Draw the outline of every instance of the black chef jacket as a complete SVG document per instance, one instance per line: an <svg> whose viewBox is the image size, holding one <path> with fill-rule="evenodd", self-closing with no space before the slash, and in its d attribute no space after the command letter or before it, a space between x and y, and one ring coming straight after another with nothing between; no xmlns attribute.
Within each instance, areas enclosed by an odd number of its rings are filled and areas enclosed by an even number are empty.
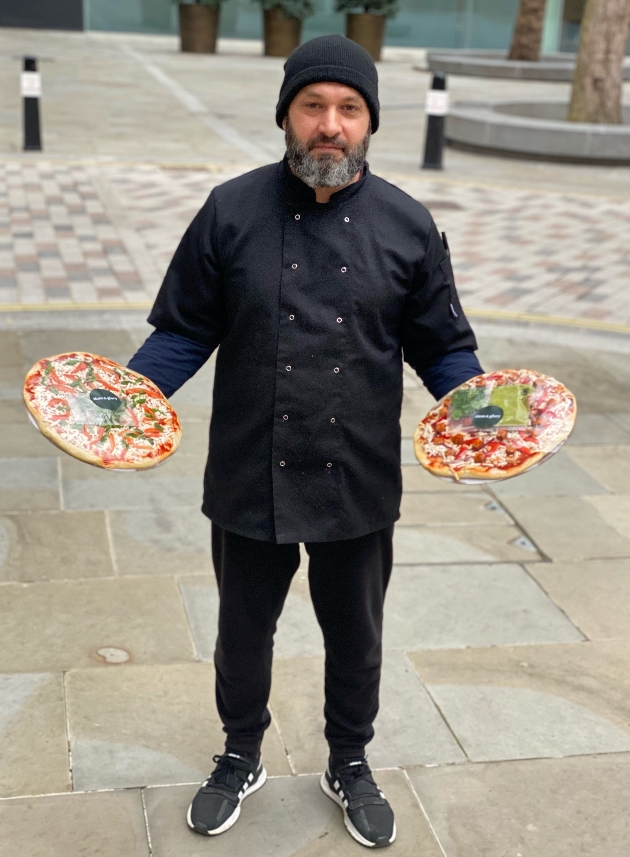
<svg viewBox="0 0 630 857"><path fill-rule="evenodd" d="M203 512L219 526L250 538L281 543L351 539L390 525L398 518L401 493L400 426L403 357L420 374L442 356L455 350L476 348L475 338L458 301L449 257L428 211L404 192L365 170L359 181L333 194L328 204L316 204L314 191L291 173L285 161L256 170L218 186L188 228L172 260L148 321L158 329L178 334L214 350L218 345L209 454L205 475Z"/></svg>

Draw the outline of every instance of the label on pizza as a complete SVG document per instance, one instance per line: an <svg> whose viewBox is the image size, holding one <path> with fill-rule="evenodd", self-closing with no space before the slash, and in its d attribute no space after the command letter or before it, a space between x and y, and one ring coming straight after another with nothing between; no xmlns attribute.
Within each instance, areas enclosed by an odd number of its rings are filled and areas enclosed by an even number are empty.
<svg viewBox="0 0 630 857"><path fill-rule="evenodd" d="M508 369L474 377L452 391L435 406L418 426L414 435L414 449L419 462L434 475L451 481L467 483L511 478L543 462L563 445L572 430L576 415L576 400L566 387L554 379L531 370Z"/></svg>
<svg viewBox="0 0 630 857"><path fill-rule="evenodd" d="M24 386L24 400L32 421L47 438L70 455L99 467L124 470L147 469L157 466L177 449L181 438L181 428L176 414L162 393L150 380L106 358L83 352L72 352L44 359L35 364L27 375Z"/></svg>

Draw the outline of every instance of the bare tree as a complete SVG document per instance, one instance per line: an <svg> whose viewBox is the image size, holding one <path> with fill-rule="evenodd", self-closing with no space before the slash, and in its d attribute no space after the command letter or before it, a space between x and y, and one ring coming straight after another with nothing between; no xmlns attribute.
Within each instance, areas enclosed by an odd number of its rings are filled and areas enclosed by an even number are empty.
<svg viewBox="0 0 630 857"><path fill-rule="evenodd" d="M520 5L513 35L512 43L508 59L515 60L535 61L539 60L546 5L546 0L520 0Z"/></svg>
<svg viewBox="0 0 630 857"><path fill-rule="evenodd" d="M581 26L581 35L568 118L572 121L611 124L620 124L622 119L621 105L623 78L623 64L630 26L630 0L587 0Z"/></svg>

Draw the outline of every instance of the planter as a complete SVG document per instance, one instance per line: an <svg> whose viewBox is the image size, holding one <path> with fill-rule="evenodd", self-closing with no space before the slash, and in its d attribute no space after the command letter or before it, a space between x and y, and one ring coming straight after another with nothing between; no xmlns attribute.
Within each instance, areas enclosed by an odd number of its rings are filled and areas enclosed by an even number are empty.
<svg viewBox="0 0 630 857"><path fill-rule="evenodd" d="M386 19L384 15L378 15L367 13L347 13L346 20L346 36L359 44L366 49L374 61L380 60L385 30Z"/></svg>
<svg viewBox="0 0 630 857"><path fill-rule="evenodd" d="M264 23L264 56L287 57L300 45L302 21L296 18L285 18L279 8L263 9Z"/></svg>
<svg viewBox="0 0 630 857"><path fill-rule="evenodd" d="M212 8L206 5L196 3L194 4L179 4L179 16L181 51L185 52L206 53L215 53L217 39L219 19L219 9Z"/></svg>

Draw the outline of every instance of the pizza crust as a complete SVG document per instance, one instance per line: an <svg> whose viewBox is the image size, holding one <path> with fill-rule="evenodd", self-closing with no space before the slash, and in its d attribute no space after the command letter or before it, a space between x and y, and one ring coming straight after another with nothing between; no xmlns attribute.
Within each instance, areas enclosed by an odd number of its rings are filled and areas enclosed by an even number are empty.
<svg viewBox="0 0 630 857"><path fill-rule="evenodd" d="M72 356L78 358L81 362L94 363L97 369L106 370L108 365L123 369L107 358L84 352L70 352L53 356L35 364L26 375L23 391L25 405L41 434L57 447L73 457L84 462L103 469L118 470L147 470L156 467L177 450L181 439L182 431L176 415L172 408L156 385L149 379L131 370L125 370L147 389L147 394L164 403L164 407L169 416L169 436L162 449L151 449L150 454L128 460L118 458L109 460L105 450L101 456L75 445L55 430L54 426L41 411L34 400L35 388L39 382L34 377L41 373L42 363L51 363ZM132 427L126 426L122 428L110 427L110 432L117 440Z"/></svg>

